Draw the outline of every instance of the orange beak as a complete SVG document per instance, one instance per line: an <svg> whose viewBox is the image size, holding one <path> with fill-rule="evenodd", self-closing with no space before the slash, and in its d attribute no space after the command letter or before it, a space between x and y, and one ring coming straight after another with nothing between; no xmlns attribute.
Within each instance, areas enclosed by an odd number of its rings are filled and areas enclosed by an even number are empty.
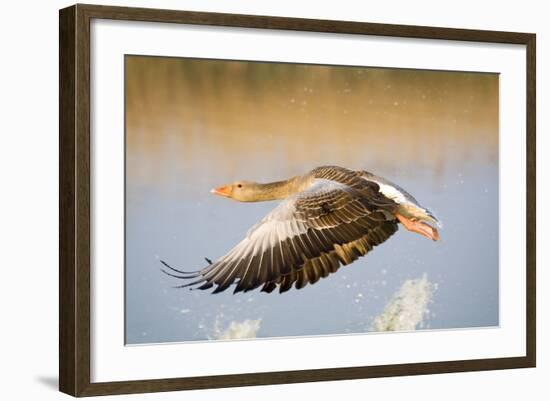
<svg viewBox="0 0 550 401"><path fill-rule="evenodd" d="M232 187L231 185L224 185L226 186L222 186L212 189L210 192L217 195L225 197L231 197Z"/></svg>

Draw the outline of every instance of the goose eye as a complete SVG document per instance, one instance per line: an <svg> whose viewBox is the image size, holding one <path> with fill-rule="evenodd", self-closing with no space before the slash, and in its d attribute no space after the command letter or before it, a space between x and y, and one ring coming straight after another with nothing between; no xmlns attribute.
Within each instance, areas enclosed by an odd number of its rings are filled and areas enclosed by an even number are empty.
<svg viewBox="0 0 550 401"><path fill-rule="evenodd" d="M242 188L242 184L238 184L237 186L238 188Z"/></svg>

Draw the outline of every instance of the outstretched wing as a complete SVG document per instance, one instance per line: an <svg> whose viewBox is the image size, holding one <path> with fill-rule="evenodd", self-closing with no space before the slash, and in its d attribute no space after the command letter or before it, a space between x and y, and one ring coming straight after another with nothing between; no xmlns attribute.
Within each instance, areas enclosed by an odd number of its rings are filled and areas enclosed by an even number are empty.
<svg viewBox="0 0 550 401"><path fill-rule="evenodd" d="M334 272L341 266L352 262L386 240L398 230L394 216L380 206L370 203L359 188L324 179L316 179L310 188L284 201L258 223L250 229L245 238L223 257L201 270L187 274L174 269L179 274L165 273L190 281L179 287L195 286L199 289L215 288L214 293L223 291L236 282L235 292L248 291L263 286L262 291L270 292L279 287L280 293L289 290L294 283L297 290L309 283L312 284Z"/></svg>

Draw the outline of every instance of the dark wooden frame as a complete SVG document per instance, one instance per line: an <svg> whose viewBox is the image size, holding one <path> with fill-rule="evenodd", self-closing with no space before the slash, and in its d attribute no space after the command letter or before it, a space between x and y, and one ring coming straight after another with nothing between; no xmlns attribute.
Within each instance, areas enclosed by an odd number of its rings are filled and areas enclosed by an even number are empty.
<svg viewBox="0 0 550 401"><path fill-rule="evenodd" d="M60 220L59 311L59 390L74 396L85 396L241 386L352 379L532 367L536 365L536 277L535 254L536 248L535 125L536 115L535 94L536 34L352 22L150 9L87 5L80 4L60 10L59 21L60 69L59 73L60 91L59 118L60 127L59 216ZM526 356L517 357L374 366L195 377L94 383L90 382L90 131L90 22L91 18L160 22L219 26L370 35L517 44L526 45L527 87L527 179L526 295Z"/></svg>

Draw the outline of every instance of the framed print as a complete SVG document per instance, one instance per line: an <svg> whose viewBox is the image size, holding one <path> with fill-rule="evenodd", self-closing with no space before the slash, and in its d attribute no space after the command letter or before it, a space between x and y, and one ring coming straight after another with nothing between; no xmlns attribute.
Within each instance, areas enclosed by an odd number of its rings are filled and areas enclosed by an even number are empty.
<svg viewBox="0 0 550 401"><path fill-rule="evenodd" d="M76 5L60 11L60 390L74 396L85 396L531 367L535 367L535 34L86 5Z"/></svg>

